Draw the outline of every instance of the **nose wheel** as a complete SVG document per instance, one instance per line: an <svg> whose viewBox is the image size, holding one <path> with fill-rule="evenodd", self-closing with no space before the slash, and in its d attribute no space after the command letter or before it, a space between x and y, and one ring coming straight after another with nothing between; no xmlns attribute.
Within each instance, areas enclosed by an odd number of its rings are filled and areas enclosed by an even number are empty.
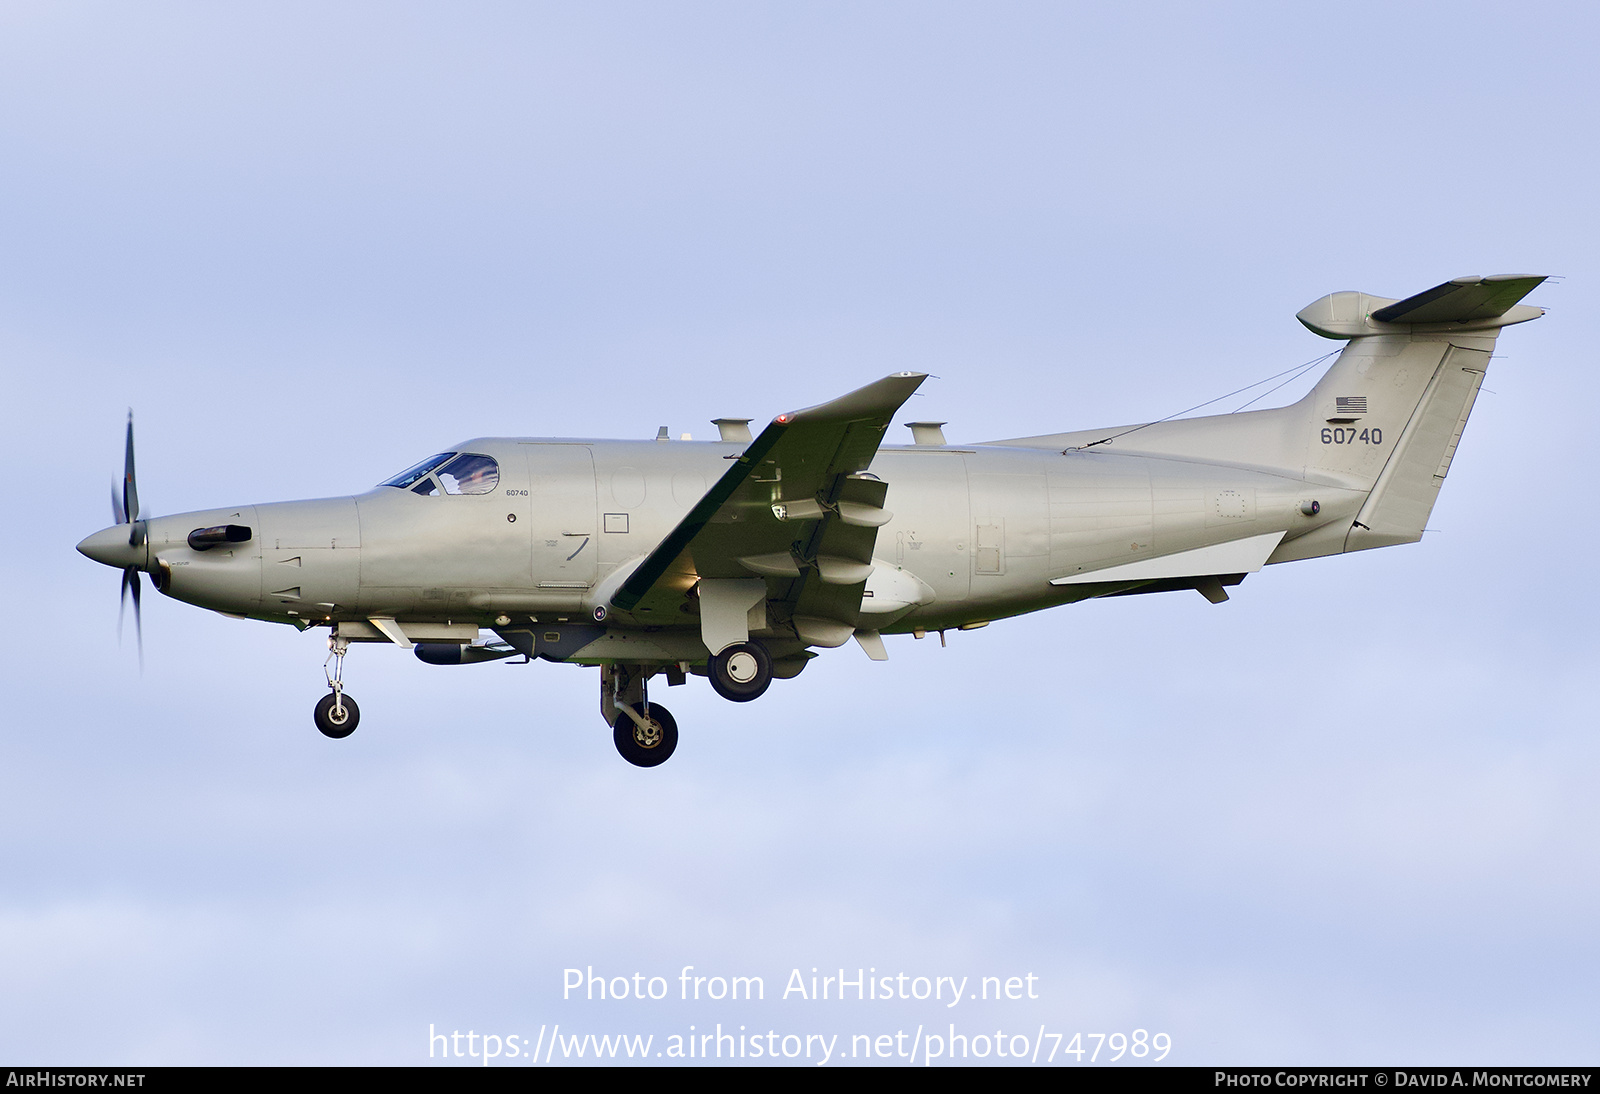
<svg viewBox="0 0 1600 1094"><path fill-rule="evenodd" d="M328 738L341 739L350 735L357 727L360 717L359 709L353 698L342 694L328 694L318 701L314 709L314 720L319 730Z"/></svg>
<svg viewBox="0 0 1600 1094"><path fill-rule="evenodd" d="M352 698L344 694L342 679L342 669L349 642L346 638L335 636L329 639L330 654L325 663L325 673L331 693L318 701L314 709L314 721L320 732L331 739L341 739L349 736L357 727L360 717L359 708ZM327 661L333 661L333 668L329 670Z"/></svg>
<svg viewBox="0 0 1600 1094"><path fill-rule="evenodd" d="M631 764L641 767L654 767L666 761L672 755L678 740L678 731L674 717L660 704L635 703L617 713L613 734L614 743L620 755Z"/></svg>

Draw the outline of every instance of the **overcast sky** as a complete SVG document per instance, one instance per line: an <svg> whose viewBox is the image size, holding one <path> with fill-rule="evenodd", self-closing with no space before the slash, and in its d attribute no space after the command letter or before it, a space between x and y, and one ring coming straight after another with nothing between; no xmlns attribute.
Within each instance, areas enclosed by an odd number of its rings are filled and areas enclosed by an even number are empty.
<svg viewBox="0 0 1600 1094"><path fill-rule="evenodd" d="M1600 1043L1600 844L1591 487L1596 396L1596 16L1588 4L504 4L4 4L0 9L0 413L10 451L0 841L0 1062L20 1064L427 1063L429 1028L532 1039L542 1030L668 1036L741 1026L764 1035L926 1033L1167 1033L1174 1063L1593 1063ZM672 762L650 771L623 764L597 714L595 671L547 664L433 668L394 648L356 648L345 673L364 718L345 742L315 732L323 638L212 615L146 591L145 669L116 633L118 576L72 550L107 522L128 407L137 413L140 495L148 513L356 492L465 436L707 436L719 415L765 419L906 368L935 374L901 418L942 420L961 442L1160 418L1324 353L1293 312L1335 289L1402 297L1463 273L1562 274L1530 297L1550 315L1507 332L1421 544L1270 568L1217 607L1188 592L1087 603L936 640L890 639L887 664L841 647L748 706L720 701L700 679L664 694L684 734ZM824 1004L781 995L793 968L930 977L1034 976L1035 1000ZM670 980L662 1002L563 1001L563 969ZM750 1004L677 999L684 965L705 976L763 976L767 999Z"/></svg>

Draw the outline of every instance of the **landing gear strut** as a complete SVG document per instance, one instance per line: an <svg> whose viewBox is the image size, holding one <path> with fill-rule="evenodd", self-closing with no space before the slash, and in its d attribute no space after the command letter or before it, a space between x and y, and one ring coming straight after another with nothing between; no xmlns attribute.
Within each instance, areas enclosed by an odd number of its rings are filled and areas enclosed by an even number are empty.
<svg viewBox="0 0 1600 1094"><path fill-rule="evenodd" d="M736 702L746 702L758 698L766 691L772 680L771 660L764 647L758 642L741 642L729 646L711 657L708 666L708 676L713 689L724 698Z"/></svg>
<svg viewBox="0 0 1600 1094"><path fill-rule="evenodd" d="M631 764L642 767L657 766L670 758L679 739L675 720L664 706L647 701L646 680L653 670L643 665L611 664L602 667L601 692L601 714L613 728L613 741L620 755Z"/></svg>
<svg viewBox="0 0 1600 1094"><path fill-rule="evenodd" d="M349 643L348 639L336 636L329 639L330 656L325 662L325 674L332 693L319 700L314 709L314 720L319 730L328 738L341 739L353 733L359 723L360 713L355 701L343 693L342 672L344 660ZM330 672L327 661L332 661L334 666Z"/></svg>

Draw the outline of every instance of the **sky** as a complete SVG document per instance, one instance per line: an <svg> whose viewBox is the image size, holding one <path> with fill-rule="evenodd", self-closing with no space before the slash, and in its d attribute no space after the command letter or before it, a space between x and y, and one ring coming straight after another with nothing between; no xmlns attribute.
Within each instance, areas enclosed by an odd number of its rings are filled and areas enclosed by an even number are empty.
<svg viewBox="0 0 1600 1094"><path fill-rule="evenodd" d="M12 452L0 736L0 1059L17 1065L494 1064L593 1062L591 1035L651 1036L648 1063L719 1027L747 1065L936 1064L956 1053L995 1066L1114 1061L1194 1064L1593 1064L1600 1041L1600 811L1593 707L1595 583L1583 552L1600 528L1576 481L1594 436L1596 15L1591 5L1031 3L107 4L0 3L0 421ZM1461 274L1555 274L1529 300L1550 314L1506 332L1422 543L1269 568L1216 607L1187 592L1084 603L934 640L890 637L886 664L841 647L751 704L728 704L697 679L666 695L683 735L670 764L642 771L620 761L597 714L594 670L547 664L434 668L395 648L358 647L345 668L363 722L348 741L325 741L310 723L326 650L318 634L219 617L146 591L142 671L131 630L118 643L118 576L72 550L108 522L129 407L136 413L140 496L147 513L354 493L467 436L710 437L713 417L768 418L905 369L933 374L900 420L944 420L955 443L1159 419L1332 349L1292 316L1336 289L1400 298ZM893 999L811 999L811 970L897 979ZM638 979L647 999L586 999L568 973ZM942 977L1021 998L901 999ZM681 998L736 976L762 978L762 1000Z"/></svg>

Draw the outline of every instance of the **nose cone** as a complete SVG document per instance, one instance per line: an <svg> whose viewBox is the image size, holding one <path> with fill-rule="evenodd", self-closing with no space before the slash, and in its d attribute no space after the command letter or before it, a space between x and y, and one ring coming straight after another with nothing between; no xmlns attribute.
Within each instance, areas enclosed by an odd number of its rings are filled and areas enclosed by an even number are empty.
<svg viewBox="0 0 1600 1094"><path fill-rule="evenodd" d="M78 551L96 562L115 568L143 567L146 561L146 546L142 543L136 547L129 545L131 526L126 523L106 528L86 538L77 545Z"/></svg>

